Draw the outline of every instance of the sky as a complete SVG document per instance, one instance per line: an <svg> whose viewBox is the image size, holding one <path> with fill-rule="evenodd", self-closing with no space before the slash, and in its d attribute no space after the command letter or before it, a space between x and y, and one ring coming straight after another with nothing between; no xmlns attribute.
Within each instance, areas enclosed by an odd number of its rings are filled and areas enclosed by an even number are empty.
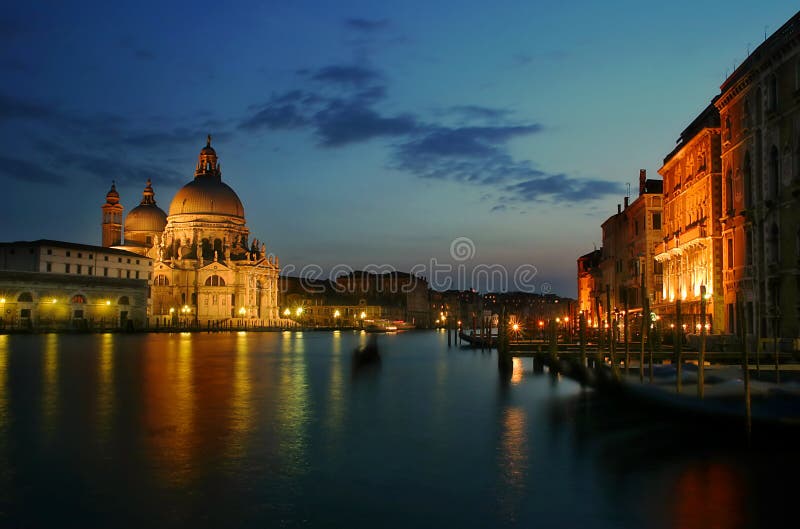
<svg viewBox="0 0 800 529"><path fill-rule="evenodd" d="M138 204L147 178L151 178L159 206L166 211L176 191L192 179L198 153L211 133L224 179L241 197L251 235L264 242L289 274L325 277L351 269L416 271L441 288L531 291L576 296L576 257L601 246L600 225L629 191L636 198L640 168L653 178L681 132L708 104L737 64L796 12L792 2L673 1L669 2L430 1L244 2L52 1L12 2L0 12L0 182L5 200L0 210L0 241L52 239L100 245L101 206L113 180L127 212Z"/></svg>

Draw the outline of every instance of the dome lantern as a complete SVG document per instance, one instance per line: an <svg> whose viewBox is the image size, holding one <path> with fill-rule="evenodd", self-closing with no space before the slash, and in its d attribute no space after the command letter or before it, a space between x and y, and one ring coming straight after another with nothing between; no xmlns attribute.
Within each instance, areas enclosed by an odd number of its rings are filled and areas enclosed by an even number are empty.
<svg viewBox="0 0 800 529"><path fill-rule="evenodd" d="M221 179L221 173L216 152L211 146L211 136L210 133L207 137L207 144L200 152L197 166L195 172L195 178L212 178Z"/></svg>

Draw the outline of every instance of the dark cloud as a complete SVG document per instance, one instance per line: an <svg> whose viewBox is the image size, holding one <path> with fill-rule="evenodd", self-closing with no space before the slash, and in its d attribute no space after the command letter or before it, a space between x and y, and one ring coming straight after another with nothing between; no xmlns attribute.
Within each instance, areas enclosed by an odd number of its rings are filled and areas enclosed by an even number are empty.
<svg viewBox="0 0 800 529"><path fill-rule="evenodd" d="M137 49L134 54L137 59L150 61L155 60L156 56L154 52L144 49Z"/></svg>
<svg viewBox="0 0 800 529"><path fill-rule="evenodd" d="M59 112L52 106L36 102L28 101L5 95L0 94L0 120L18 119L29 120L50 120L61 117Z"/></svg>
<svg viewBox="0 0 800 529"><path fill-rule="evenodd" d="M483 120L492 122L495 121L506 120L511 114L510 110L492 108L476 105L460 105L451 107L447 109L447 113L457 115L468 120Z"/></svg>
<svg viewBox="0 0 800 529"><path fill-rule="evenodd" d="M318 138L320 147L337 148L381 138L394 138L400 141L391 145L390 167L421 178L453 181L483 187L495 205L492 211L504 211L510 204L560 200L584 201L619 192L619 184L610 181L577 179L561 174L551 174L535 167L530 160L515 160L509 152L509 142L515 139L539 134L545 131L540 123L514 123L510 121L511 111L478 105L457 105L435 112L439 122L425 122L417 114L405 113L388 115L380 110L379 105L387 96L388 91L382 73L374 69L356 65L333 65L322 68L298 71L303 77L315 82L316 91L297 89L274 95L263 105L249 107L252 114L239 122L238 128L250 131L299 129L308 131ZM442 122L454 117L467 125L449 126Z"/></svg>
<svg viewBox="0 0 800 529"><path fill-rule="evenodd" d="M328 147L336 147L384 136L395 136L408 134L419 128L416 119L411 115L403 115L392 117L385 117L368 107L355 103L342 105L332 104L314 116L316 131L322 145Z"/></svg>
<svg viewBox="0 0 800 529"><path fill-rule="evenodd" d="M362 18L350 18L345 20L344 24L346 28L357 32L372 33L383 30L389 27L390 23L388 19L383 19L373 20Z"/></svg>
<svg viewBox="0 0 800 529"><path fill-rule="evenodd" d="M0 174L6 178L27 182L54 184L62 184L66 183L67 179L63 173L50 169L32 161L14 158L4 157L0 157Z"/></svg>
<svg viewBox="0 0 800 529"><path fill-rule="evenodd" d="M570 177L564 174L553 174L542 177L529 179L508 186L504 189L511 195L503 196L503 200L514 202L535 202L554 201L581 202L591 200L611 194L621 194L624 190L622 184L616 182L596 179L592 180L581 180Z"/></svg>
<svg viewBox="0 0 800 529"><path fill-rule="evenodd" d="M297 72L307 76L312 80L318 82L349 86L362 87L380 80L381 76L377 71L367 67L356 65L333 65L310 71L304 70Z"/></svg>
<svg viewBox="0 0 800 529"><path fill-rule="evenodd" d="M429 132L420 138L401 146L399 153L400 157L480 157L495 156L501 153L498 147L514 137L533 134L541 131L541 126L537 124L519 126L469 127L453 128L440 128Z"/></svg>

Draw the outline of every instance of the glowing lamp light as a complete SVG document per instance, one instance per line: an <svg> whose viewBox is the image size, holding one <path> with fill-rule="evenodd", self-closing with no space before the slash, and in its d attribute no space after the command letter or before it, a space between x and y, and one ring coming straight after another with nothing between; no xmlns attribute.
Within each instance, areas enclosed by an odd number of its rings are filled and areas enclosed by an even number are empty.
<svg viewBox="0 0 800 529"><path fill-rule="evenodd" d="M239 310L239 314L242 316L244 316L246 313L246 309L243 307L242 306Z"/></svg>
<svg viewBox="0 0 800 529"><path fill-rule="evenodd" d="M519 329L519 325L515 323L512 326L513 331L517 332Z"/></svg>
<svg viewBox="0 0 800 529"><path fill-rule="evenodd" d="M567 322L569 322L569 317L566 317L565 315L564 320L565 324Z"/></svg>
<svg viewBox="0 0 800 529"><path fill-rule="evenodd" d="M541 327L545 326L544 325L544 321L540 320L539 319L538 324Z"/></svg>
<svg viewBox="0 0 800 529"><path fill-rule="evenodd" d="M53 304L57 303L57 299L56 298L52 298L51 301L52 305Z"/></svg>
<svg viewBox="0 0 800 529"><path fill-rule="evenodd" d="M171 307L169 311L171 315L172 314L175 312L175 308L173 307Z"/></svg>
<svg viewBox="0 0 800 529"><path fill-rule="evenodd" d="M284 314L286 316L290 316L291 314L291 313L290 309L286 308L288 309L285 309Z"/></svg>
<svg viewBox="0 0 800 529"><path fill-rule="evenodd" d="M335 319L336 318L340 317L340 312L339 310L335 310L334 315Z"/></svg>
<svg viewBox="0 0 800 529"><path fill-rule="evenodd" d="M366 314L365 312L361 312L360 314L360 318L362 319L366 318Z"/></svg>
<svg viewBox="0 0 800 529"><path fill-rule="evenodd" d="M303 312L303 308L302 307L298 307L295 312L297 316L301 316Z"/></svg>
<svg viewBox="0 0 800 529"><path fill-rule="evenodd" d="M6 303L6 299L4 298L0 298L0 303L4 303L2 304Z"/></svg>
<svg viewBox="0 0 800 529"><path fill-rule="evenodd" d="M107 305L107 306L111 304L110 300L106 300L105 304Z"/></svg>

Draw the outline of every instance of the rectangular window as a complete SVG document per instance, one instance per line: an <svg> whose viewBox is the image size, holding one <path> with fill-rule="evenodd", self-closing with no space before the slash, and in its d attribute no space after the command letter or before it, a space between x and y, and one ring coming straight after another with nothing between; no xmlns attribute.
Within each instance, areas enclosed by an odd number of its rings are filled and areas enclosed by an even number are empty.
<svg viewBox="0 0 800 529"><path fill-rule="evenodd" d="M731 238L727 239L727 268L732 270L733 266L733 261L734 257L733 252L733 241Z"/></svg>
<svg viewBox="0 0 800 529"><path fill-rule="evenodd" d="M141 272L137 271L135 273L135 278L138 279L140 278L140 273Z"/></svg>
<svg viewBox="0 0 800 529"><path fill-rule="evenodd" d="M104 256L104 261L107 261L105 262L109 261L109 257L108 256Z"/></svg>
<svg viewBox="0 0 800 529"><path fill-rule="evenodd" d="M126 278L130 279L131 275L130 270L127 270L126 273Z"/></svg>
<svg viewBox="0 0 800 529"><path fill-rule="evenodd" d="M81 274L82 272L82 265L78 264L76 267L76 272L77 274Z"/></svg>
<svg viewBox="0 0 800 529"><path fill-rule="evenodd" d="M71 256L71 252L70 251L66 251L66 256L69 257Z"/></svg>
<svg viewBox="0 0 800 529"><path fill-rule="evenodd" d="M78 252L77 256L78 258L82 258L82 253L80 252Z"/></svg>
<svg viewBox="0 0 800 529"><path fill-rule="evenodd" d="M93 260L93 254L89 254L88 258L91 260L92 258Z"/></svg>
<svg viewBox="0 0 800 529"><path fill-rule="evenodd" d="M118 269L118 278L122 278L122 270L120 269Z"/></svg>
<svg viewBox="0 0 800 529"><path fill-rule="evenodd" d="M103 272L104 277L107 277L108 275L108 268L106 267L104 267L104 274Z"/></svg>
<svg viewBox="0 0 800 529"><path fill-rule="evenodd" d="M122 257L118 258L118 263L122 263L122 258L120 258Z"/></svg>
<svg viewBox="0 0 800 529"><path fill-rule="evenodd" d="M661 214L659 213L654 213L652 217L653 223L653 229L658 230L662 229L661 228Z"/></svg>
<svg viewBox="0 0 800 529"><path fill-rule="evenodd" d="M52 249L49 249L48 247L47 251L47 255L52 255Z"/></svg>
<svg viewBox="0 0 800 529"><path fill-rule="evenodd" d="M127 260L127 264L130 264L131 263L131 259L129 257Z"/></svg>
<svg viewBox="0 0 800 529"><path fill-rule="evenodd" d="M48 262L47 264L46 262L46 270L47 272L51 272L52 270L52 263Z"/></svg>
<svg viewBox="0 0 800 529"><path fill-rule="evenodd" d="M140 264L140 260L136 260L136 265L139 265Z"/></svg>
<svg viewBox="0 0 800 529"><path fill-rule="evenodd" d="M93 268L94 267L90 266L88 268L88 275L92 275L93 273Z"/></svg>
<svg viewBox="0 0 800 529"><path fill-rule="evenodd" d="M65 273L70 273L70 264L65 264Z"/></svg>
<svg viewBox="0 0 800 529"><path fill-rule="evenodd" d="M31 316L31 309L21 309L20 312L20 317L25 319L29 319Z"/></svg>

